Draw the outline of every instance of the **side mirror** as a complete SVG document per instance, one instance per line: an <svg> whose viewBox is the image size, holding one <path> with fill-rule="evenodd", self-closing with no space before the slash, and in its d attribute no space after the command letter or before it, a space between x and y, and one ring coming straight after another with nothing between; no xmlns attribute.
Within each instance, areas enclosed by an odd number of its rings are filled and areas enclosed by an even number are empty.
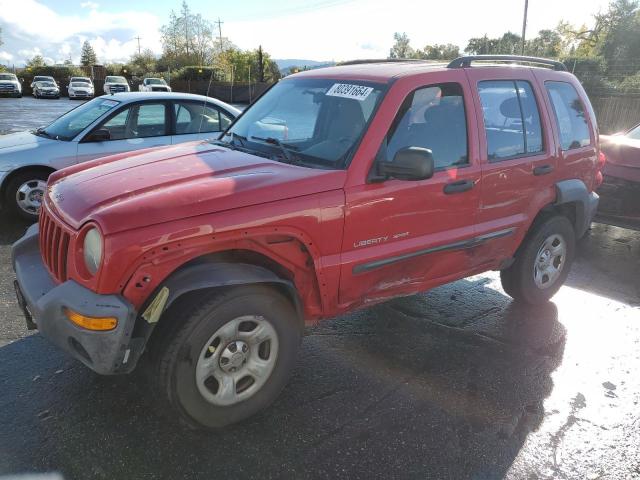
<svg viewBox="0 0 640 480"><path fill-rule="evenodd" d="M418 147L406 147L397 151L392 162L382 162L378 164L378 175L384 178L394 178L402 180L423 180L431 178L434 173L434 162L431 150Z"/></svg>
<svg viewBox="0 0 640 480"><path fill-rule="evenodd" d="M110 131L107 129L102 128L96 130L90 134L88 140L91 141L96 142L107 141L111 139Z"/></svg>

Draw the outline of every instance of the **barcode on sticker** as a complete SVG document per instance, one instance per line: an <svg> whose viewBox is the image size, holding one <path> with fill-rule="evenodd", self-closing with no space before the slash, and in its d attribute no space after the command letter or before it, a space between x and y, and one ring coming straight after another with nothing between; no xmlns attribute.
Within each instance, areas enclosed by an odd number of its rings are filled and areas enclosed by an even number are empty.
<svg viewBox="0 0 640 480"><path fill-rule="evenodd" d="M360 85L346 84L336 83L327 91L326 95L331 96L347 98L354 99L360 101L364 101L369 95L373 90L373 88Z"/></svg>

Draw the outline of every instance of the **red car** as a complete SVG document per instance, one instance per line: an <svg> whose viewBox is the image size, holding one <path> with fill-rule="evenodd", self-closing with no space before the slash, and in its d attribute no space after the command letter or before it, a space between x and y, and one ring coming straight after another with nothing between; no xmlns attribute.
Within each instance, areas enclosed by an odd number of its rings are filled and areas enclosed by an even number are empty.
<svg viewBox="0 0 640 480"><path fill-rule="evenodd" d="M610 136L600 135L601 148L606 155L607 161L603 170L604 181L598 190L601 199L597 213L596 221L622 227L640 230L640 124L627 132Z"/></svg>
<svg viewBox="0 0 640 480"><path fill-rule="evenodd" d="M559 63L534 57L463 57L447 65L413 62L379 62L347 65L304 72L280 81L248 109L217 140L121 154L60 170L50 177L39 220L12 248L17 294L29 325L90 368L105 375L133 371L143 351L155 365L153 376L162 396L188 426L214 428L237 422L267 407L278 396L294 367L304 325L399 296L408 295L489 270L500 270L504 290L518 301L539 305L552 297L566 279L574 256L576 239L585 233L597 208L601 162L593 111L581 84Z"/></svg>

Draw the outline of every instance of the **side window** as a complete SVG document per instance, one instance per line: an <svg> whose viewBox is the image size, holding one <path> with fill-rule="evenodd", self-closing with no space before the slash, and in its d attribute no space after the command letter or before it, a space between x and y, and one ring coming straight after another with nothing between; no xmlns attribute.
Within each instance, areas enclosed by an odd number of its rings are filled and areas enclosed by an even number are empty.
<svg viewBox="0 0 640 480"><path fill-rule="evenodd" d="M487 153L490 161L496 161L543 152L542 131L539 111L531 85L525 81L499 80L501 81L483 81L478 83L478 92L482 106L487 146Z"/></svg>
<svg viewBox="0 0 640 480"><path fill-rule="evenodd" d="M392 162L397 151L406 147L422 147L432 151L436 169L444 169L468 164L467 137L467 128L462 87L457 83L448 83L422 88L415 91L408 96L395 119L390 129L378 155L378 161L387 161Z"/></svg>
<svg viewBox="0 0 640 480"><path fill-rule="evenodd" d="M571 84L564 82L546 82L545 84L552 104L559 132L561 146L563 150L567 150L574 149L590 145L591 141L588 122L583 103L580 99L576 90Z"/></svg>
<svg viewBox="0 0 640 480"><path fill-rule="evenodd" d="M108 129L110 133L110 140L120 140L125 139L125 132L127 123L127 119L132 108L124 108L124 109L106 122L98 128Z"/></svg>
<svg viewBox="0 0 640 480"><path fill-rule="evenodd" d="M218 132L226 128L228 124L225 124L226 116L220 112L218 108L209 104L205 104L197 102L176 102L174 106L176 113L176 134L192 134L214 132Z"/></svg>
<svg viewBox="0 0 640 480"><path fill-rule="evenodd" d="M111 140L118 140L162 136L167 135L166 121L165 116L165 105L162 103L147 103L130 106L126 108L107 121L100 127L110 131Z"/></svg>

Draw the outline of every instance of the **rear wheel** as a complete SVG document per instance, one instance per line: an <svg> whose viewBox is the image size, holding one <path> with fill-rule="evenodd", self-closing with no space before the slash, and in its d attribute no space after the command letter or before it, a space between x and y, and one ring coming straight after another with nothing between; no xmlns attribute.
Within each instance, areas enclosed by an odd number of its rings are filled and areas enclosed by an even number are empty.
<svg viewBox="0 0 640 480"><path fill-rule="evenodd" d="M172 308L163 322L170 322L160 333L151 349L155 380L172 410L190 427L218 428L240 421L264 409L274 401L286 383L294 366L301 336L300 322L290 301L274 289L260 286L246 286L233 288L213 295L201 305L190 309Z"/></svg>
<svg viewBox="0 0 640 480"><path fill-rule="evenodd" d="M515 261L511 267L501 271L501 283L506 293L516 300L531 304L536 304L547 301L554 296L567 278L575 254L575 233L572 223L564 216L553 216L539 223L526 237L516 256Z"/></svg>
<svg viewBox="0 0 640 480"><path fill-rule="evenodd" d="M46 190L46 185L49 172L42 170L29 170L16 174L8 183L6 189L5 202L10 212L23 218L31 221L36 222L38 217L39 210Z"/></svg>

